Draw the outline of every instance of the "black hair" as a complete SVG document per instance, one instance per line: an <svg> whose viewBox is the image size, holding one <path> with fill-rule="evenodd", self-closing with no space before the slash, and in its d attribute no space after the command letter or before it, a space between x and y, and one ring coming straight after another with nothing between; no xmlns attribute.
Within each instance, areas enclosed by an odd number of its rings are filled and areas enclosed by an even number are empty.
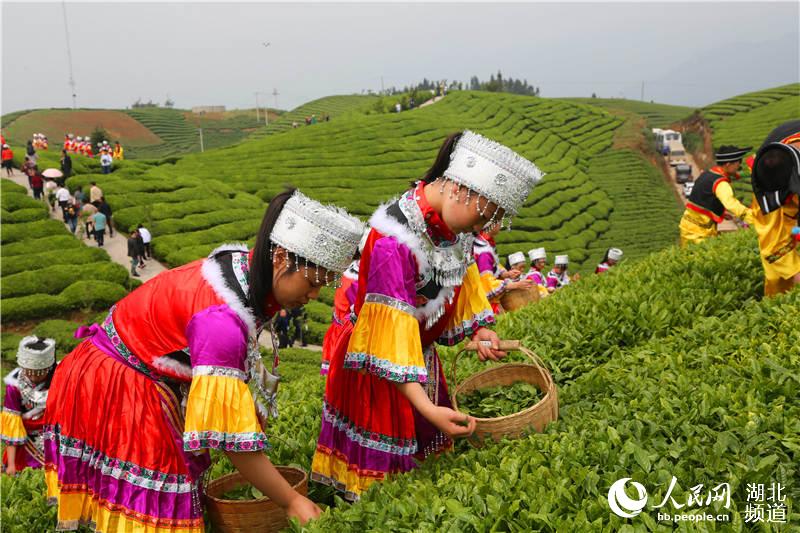
<svg viewBox="0 0 800 533"><path fill-rule="evenodd" d="M249 297L251 306L257 318L264 318L265 314L264 302L267 296L272 290L273 267L270 253L271 243L270 237L275 224L284 206L296 190L292 188L277 195L271 200L262 220L257 236L249 273Z"/></svg>
<svg viewBox="0 0 800 533"><path fill-rule="evenodd" d="M422 179L424 183L429 184L441 177L442 177L450 162L450 157L458 141L461 137L463 132L456 132L448 136L444 141L433 164L424 175Z"/></svg>
<svg viewBox="0 0 800 533"><path fill-rule="evenodd" d="M608 261L610 249L611 248L607 249L601 261L601 263L605 263Z"/></svg>

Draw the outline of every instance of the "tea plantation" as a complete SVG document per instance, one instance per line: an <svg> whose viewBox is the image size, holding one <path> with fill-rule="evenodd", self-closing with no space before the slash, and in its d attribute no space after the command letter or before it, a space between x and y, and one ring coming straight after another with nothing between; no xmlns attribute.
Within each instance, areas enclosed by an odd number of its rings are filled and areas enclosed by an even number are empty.
<svg viewBox="0 0 800 533"><path fill-rule="evenodd" d="M800 519L794 508L798 495L796 468L800 446L800 331L796 328L800 292L762 301L761 274L754 235L741 231L684 251L673 246L637 262L625 264L605 276L590 276L531 308L499 318L498 332L505 338L518 338L544 358L560 389L560 418L543 433L477 448L460 441L454 453L430 459L412 474L397 476L369 490L358 504L348 505L333 497L329 489L311 484L311 497L334 506L306 529L310 531L378 530L391 531L630 531L673 530L672 522L657 523L654 505L663 500L673 475L678 480L671 497L684 505L692 487L702 483L704 493L720 483L730 483L731 505L725 509L722 502L685 508L687 514L706 512L729 515L729 523L698 522L691 531L790 531L745 523L746 484L781 482L785 488L788 523ZM273 446L270 455L276 463L309 467L318 432L323 379L317 375L318 355L292 349L283 356L280 418L268 430ZM43 531L52 527L55 511L46 507L42 473L27 471L19 479L2 478L2 519L14 532ZM611 483L628 476L648 488L649 506L637 517L623 520L610 512L606 496ZM459 364L459 380L485 367L474 359ZM228 461L217 455L211 478L231 470ZM445 350L446 366L455 352Z"/></svg>

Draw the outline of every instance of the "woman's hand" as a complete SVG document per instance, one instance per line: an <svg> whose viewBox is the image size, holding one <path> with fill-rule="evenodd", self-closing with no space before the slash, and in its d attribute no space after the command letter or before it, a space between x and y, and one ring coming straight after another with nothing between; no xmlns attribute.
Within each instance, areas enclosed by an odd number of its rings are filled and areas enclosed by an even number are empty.
<svg viewBox="0 0 800 533"><path fill-rule="evenodd" d="M12 477L16 476L17 472L15 466L13 462L9 462L11 463L6 467L5 472L7 474Z"/></svg>
<svg viewBox="0 0 800 533"><path fill-rule="evenodd" d="M443 433L452 438L465 437L469 436L475 431L476 425L476 420L468 415L443 406L435 406L427 418L435 426Z"/></svg>
<svg viewBox="0 0 800 533"><path fill-rule="evenodd" d="M487 328L481 328L471 339L479 344L477 349L479 360L484 361L488 360L497 361L506 356L506 352L499 350L499 344L500 340L498 334Z"/></svg>
<svg viewBox="0 0 800 533"><path fill-rule="evenodd" d="M298 493L296 497L293 498L285 509L287 514L291 518L297 518L302 525L306 524L309 520L314 519L319 517L322 511L314 502Z"/></svg>
<svg viewBox="0 0 800 533"><path fill-rule="evenodd" d="M534 284L533 280L528 279L524 279L519 281L509 283L508 289L522 289L526 290L532 288Z"/></svg>
<svg viewBox="0 0 800 533"><path fill-rule="evenodd" d="M518 270L514 269L510 270L506 270L500 273L500 279L514 279L520 276L521 274L522 273Z"/></svg>

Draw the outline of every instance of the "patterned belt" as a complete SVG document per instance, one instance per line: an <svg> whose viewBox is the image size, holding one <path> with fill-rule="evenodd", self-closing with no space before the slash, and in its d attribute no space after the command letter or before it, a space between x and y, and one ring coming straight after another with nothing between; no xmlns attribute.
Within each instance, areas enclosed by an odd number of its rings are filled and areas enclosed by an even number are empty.
<svg viewBox="0 0 800 533"><path fill-rule="evenodd" d="M707 229L714 228L718 225L715 222L707 217L689 209L686 209L683 214L683 218L696 225L702 228Z"/></svg>
<svg viewBox="0 0 800 533"><path fill-rule="evenodd" d="M797 244L793 239L792 241L779 249L774 253L766 257L767 262L771 264L774 263L789 253L796 248Z"/></svg>

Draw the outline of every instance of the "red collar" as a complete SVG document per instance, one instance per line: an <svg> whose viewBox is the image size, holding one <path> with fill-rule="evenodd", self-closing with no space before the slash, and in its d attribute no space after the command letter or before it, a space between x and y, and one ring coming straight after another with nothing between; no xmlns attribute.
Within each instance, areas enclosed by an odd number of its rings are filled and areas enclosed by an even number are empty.
<svg viewBox="0 0 800 533"><path fill-rule="evenodd" d="M417 186L414 192L416 200L428 227L429 233L434 239L450 241L454 241L457 237L442 219L440 215L431 207L426 198L424 192L425 182L420 182Z"/></svg>
<svg viewBox="0 0 800 533"><path fill-rule="evenodd" d="M492 237L487 233L483 231L479 233L479 237L486 241L488 243L494 248L496 248L496 244L494 238Z"/></svg>
<svg viewBox="0 0 800 533"><path fill-rule="evenodd" d="M719 166L715 166L709 169L711 172L724 177L728 179L734 178L735 179L740 179L740 174L736 173L732 175L727 173Z"/></svg>

